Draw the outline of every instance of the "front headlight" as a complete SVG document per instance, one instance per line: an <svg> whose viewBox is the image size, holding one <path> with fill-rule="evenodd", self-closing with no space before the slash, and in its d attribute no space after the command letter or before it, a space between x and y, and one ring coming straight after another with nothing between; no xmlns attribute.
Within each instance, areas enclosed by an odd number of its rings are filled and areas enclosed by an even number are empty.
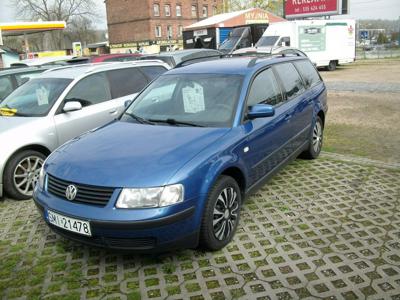
<svg viewBox="0 0 400 300"><path fill-rule="evenodd" d="M43 191L44 187L46 172L44 170L44 163L40 171L38 180L38 184L40 188L41 189L42 189Z"/></svg>
<svg viewBox="0 0 400 300"><path fill-rule="evenodd" d="M116 205L117 208L143 208L162 207L182 202L184 198L184 186L180 184L176 184L162 187L148 188L136 188L134 189L124 188L118 198Z"/></svg>

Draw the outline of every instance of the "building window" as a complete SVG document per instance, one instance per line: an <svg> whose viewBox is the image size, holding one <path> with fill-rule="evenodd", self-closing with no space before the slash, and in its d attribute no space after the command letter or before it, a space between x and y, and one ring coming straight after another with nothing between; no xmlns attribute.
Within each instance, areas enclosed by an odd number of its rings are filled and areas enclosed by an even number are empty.
<svg viewBox="0 0 400 300"><path fill-rule="evenodd" d="M165 16L170 17L171 16L171 12L170 5L166 5L164 6Z"/></svg>
<svg viewBox="0 0 400 300"><path fill-rule="evenodd" d="M215 6L213 6L213 13L212 11L213 15L215 15L217 14L217 7Z"/></svg>
<svg viewBox="0 0 400 300"><path fill-rule="evenodd" d="M181 17L182 15L182 9L181 5L176 5L176 15L177 17Z"/></svg>
<svg viewBox="0 0 400 300"><path fill-rule="evenodd" d="M205 18L208 17L208 7L207 6L203 6L202 12L202 16Z"/></svg>
<svg viewBox="0 0 400 300"><path fill-rule="evenodd" d="M178 26L178 31L179 37L182 37L183 33L183 26L181 25Z"/></svg>
<svg viewBox="0 0 400 300"><path fill-rule="evenodd" d="M158 37L158 38L162 36L162 32L161 32L162 30L160 25L157 25L155 28L155 36Z"/></svg>
<svg viewBox="0 0 400 300"><path fill-rule="evenodd" d="M154 16L160 16L160 8L159 4L154 4L153 7Z"/></svg>
<svg viewBox="0 0 400 300"><path fill-rule="evenodd" d="M168 39L172 39L173 35L173 29L171 25L168 25L167 28L167 37Z"/></svg>
<svg viewBox="0 0 400 300"><path fill-rule="evenodd" d="M192 5L191 8L191 14L192 18L197 18L197 7L196 5Z"/></svg>

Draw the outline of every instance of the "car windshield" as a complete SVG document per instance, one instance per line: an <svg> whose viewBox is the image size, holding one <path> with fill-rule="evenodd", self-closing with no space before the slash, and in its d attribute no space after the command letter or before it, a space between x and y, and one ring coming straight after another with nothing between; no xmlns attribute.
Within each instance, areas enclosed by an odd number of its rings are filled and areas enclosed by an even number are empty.
<svg viewBox="0 0 400 300"><path fill-rule="evenodd" d="M280 36L262 36L256 44L256 47L265 47L274 46L279 37Z"/></svg>
<svg viewBox="0 0 400 300"><path fill-rule="evenodd" d="M243 77L239 75L215 74L183 74L179 75L165 75L160 77L155 81L142 93L137 98L121 117L121 121L133 121L141 123L180 126L223 127L230 127L232 124L242 84Z"/></svg>
<svg viewBox="0 0 400 300"><path fill-rule="evenodd" d="M0 115L7 116L25 116L29 117L42 116L47 114L58 98L72 80L71 79L51 78L37 78L29 81L17 89L3 100L0 104Z"/></svg>

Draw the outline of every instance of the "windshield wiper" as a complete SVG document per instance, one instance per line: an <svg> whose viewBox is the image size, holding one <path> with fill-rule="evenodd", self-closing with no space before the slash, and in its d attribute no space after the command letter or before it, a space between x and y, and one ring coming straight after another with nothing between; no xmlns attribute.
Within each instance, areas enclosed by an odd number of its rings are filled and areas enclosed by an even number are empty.
<svg viewBox="0 0 400 300"><path fill-rule="evenodd" d="M180 121L170 118L164 120L158 119L149 119L150 122L157 123L166 123L172 125L185 125L195 127L205 127L203 126L195 123Z"/></svg>
<svg viewBox="0 0 400 300"><path fill-rule="evenodd" d="M143 118L131 113L125 112L124 115L128 115L129 116L137 121L142 124L148 124L153 125L155 124L151 121Z"/></svg>

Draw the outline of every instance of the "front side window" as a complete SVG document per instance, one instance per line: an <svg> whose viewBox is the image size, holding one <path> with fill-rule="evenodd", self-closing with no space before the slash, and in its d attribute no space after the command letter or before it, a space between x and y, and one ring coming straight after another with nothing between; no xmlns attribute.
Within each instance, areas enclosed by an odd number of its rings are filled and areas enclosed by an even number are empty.
<svg viewBox="0 0 400 300"><path fill-rule="evenodd" d="M14 91L0 103L0 116L3 109L5 111L9 110L13 112L12 115L33 117L46 115L50 110L61 94L72 81L71 79L57 78L37 78L29 81Z"/></svg>
<svg viewBox="0 0 400 300"><path fill-rule="evenodd" d="M100 72L86 77L79 81L71 90L66 96L65 101L76 101L80 102L84 106L88 106L100 103L111 99L111 95L109 86L108 81L104 72Z"/></svg>
<svg viewBox="0 0 400 300"><path fill-rule="evenodd" d="M182 6L180 5L176 5L176 15L177 17L181 17L182 15Z"/></svg>
<svg viewBox="0 0 400 300"><path fill-rule="evenodd" d="M298 69L304 80L307 87L313 86L315 84L321 81L320 77L317 71L310 61L306 60L301 60L303 61L296 62L295 65Z"/></svg>
<svg viewBox="0 0 400 300"><path fill-rule="evenodd" d="M134 116L147 120L156 124L163 124L163 125L184 123L208 127L230 127L237 109L237 104L242 84L243 77L239 75L213 74L187 74L183 75L163 75L156 80L138 96L120 120L127 121L135 121Z"/></svg>
<svg viewBox="0 0 400 300"><path fill-rule="evenodd" d="M110 84L112 97L113 99L133 94L137 93L143 89L148 83L148 81L144 74L140 72L138 68L126 68L122 69L107 71L107 76L109 80Z"/></svg>
<svg viewBox="0 0 400 300"><path fill-rule="evenodd" d="M192 5L191 8L191 14L192 18L197 18L197 7L196 5Z"/></svg>
<svg viewBox="0 0 400 300"><path fill-rule="evenodd" d="M160 8L159 4L154 4L153 7L153 12L154 16L160 16Z"/></svg>
<svg viewBox="0 0 400 300"><path fill-rule="evenodd" d="M161 37L162 36L161 31L161 26L157 25L155 28L155 36L157 37Z"/></svg>
<svg viewBox="0 0 400 300"><path fill-rule="evenodd" d="M257 76L254 80L250 89L247 102L247 106L252 106L258 104L263 104L276 105L282 102L282 95L276 79L272 69L268 69L264 71L257 75Z"/></svg>
<svg viewBox="0 0 400 300"><path fill-rule="evenodd" d="M170 5L165 5L164 8L165 12L165 16L169 17L170 15L171 17L171 12Z"/></svg>
<svg viewBox="0 0 400 300"><path fill-rule="evenodd" d="M147 77L151 80L153 80L158 77L162 74L166 72L168 70L164 67L158 66L146 66L144 67L140 67L141 71L146 74Z"/></svg>
<svg viewBox="0 0 400 300"><path fill-rule="evenodd" d="M277 64L275 67L282 82L284 90L285 90L287 97L289 100L301 94L305 89L301 77L292 63L284 63L280 64Z"/></svg>

